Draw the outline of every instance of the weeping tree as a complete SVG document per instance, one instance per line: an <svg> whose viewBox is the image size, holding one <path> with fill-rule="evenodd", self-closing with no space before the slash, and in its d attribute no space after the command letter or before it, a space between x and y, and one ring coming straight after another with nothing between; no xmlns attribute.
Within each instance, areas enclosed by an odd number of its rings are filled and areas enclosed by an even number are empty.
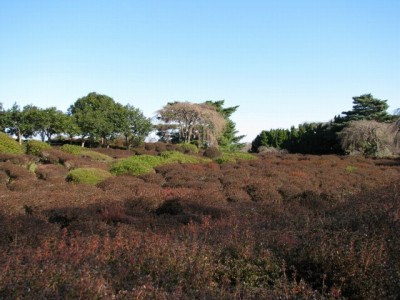
<svg viewBox="0 0 400 300"><path fill-rule="evenodd" d="M393 141L394 147L397 152L400 152L399 150L400 148L400 108L395 110L394 114L398 117L396 121L392 124L390 128L390 132L393 136Z"/></svg>
<svg viewBox="0 0 400 300"><path fill-rule="evenodd" d="M392 147L393 141L391 134L389 135L391 124L374 121L360 120L362 121L352 121L338 134L340 141L343 150L350 154L363 154L377 157L391 155L393 151Z"/></svg>
<svg viewBox="0 0 400 300"><path fill-rule="evenodd" d="M175 102L168 104L158 111L158 119L168 124L172 124L176 125L176 131L179 138L179 142L189 143L194 140L198 140L200 144L210 146L218 146L217 140L222 134L226 124L226 120L223 115L218 112L216 107L205 103L199 104L187 102Z"/></svg>

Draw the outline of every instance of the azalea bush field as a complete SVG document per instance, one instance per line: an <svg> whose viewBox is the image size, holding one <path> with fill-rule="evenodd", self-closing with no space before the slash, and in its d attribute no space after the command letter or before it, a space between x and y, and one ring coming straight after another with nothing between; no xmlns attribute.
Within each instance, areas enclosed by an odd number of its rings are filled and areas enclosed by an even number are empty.
<svg viewBox="0 0 400 300"><path fill-rule="evenodd" d="M56 149L43 149L39 155L0 154L0 288L0 299L397 299L400 294L400 161L396 159L370 159L358 157L292 155L288 154L261 154L252 159L247 156L225 156L221 159L205 159L200 153L193 156L196 160L173 159L164 164L158 163L172 156L170 152L156 157L157 163L151 165L151 171L133 175L123 172L100 176L122 162L132 163L141 157L137 154L155 155L171 149L148 145L144 148L131 150L99 149L100 156L76 154ZM88 184L68 180L69 173L84 168L100 178Z"/></svg>

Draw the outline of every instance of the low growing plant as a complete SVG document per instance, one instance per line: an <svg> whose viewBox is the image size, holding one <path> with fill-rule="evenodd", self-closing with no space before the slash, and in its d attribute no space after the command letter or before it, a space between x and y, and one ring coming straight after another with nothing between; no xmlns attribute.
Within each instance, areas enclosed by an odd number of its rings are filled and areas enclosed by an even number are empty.
<svg viewBox="0 0 400 300"><path fill-rule="evenodd" d="M120 160L112 165L110 170L112 174L120 175L122 174L139 175L153 172L155 167L162 165L168 164L181 163L200 163L209 162L209 160L202 158L194 157L196 156L187 155L177 151L164 151L159 156L147 155L139 155Z"/></svg>
<svg viewBox="0 0 400 300"><path fill-rule="evenodd" d="M30 155L32 155L39 156L42 152L43 150L47 150L51 149L51 146L48 144L47 143L35 140L31 140L26 143L26 153Z"/></svg>
<svg viewBox="0 0 400 300"><path fill-rule="evenodd" d="M77 156L86 157L90 158L92 160L109 162L113 160L113 158L107 155L81 147L79 146L66 144L59 148L63 151Z"/></svg>
<svg viewBox="0 0 400 300"><path fill-rule="evenodd" d="M88 184L95 185L112 176L112 174L104 170L96 168L78 168L69 172L66 179L71 182Z"/></svg>
<svg viewBox="0 0 400 300"><path fill-rule="evenodd" d="M181 144L180 143L180 147L183 151L185 153L195 154L199 152L199 150L197 146L193 144L185 143Z"/></svg>
<svg viewBox="0 0 400 300"><path fill-rule="evenodd" d="M215 161L220 164L227 163L235 163L240 160L253 160L257 158L253 155L248 153L240 152L223 152L221 156L216 158Z"/></svg>
<svg viewBox="0 0 400 300"><path fill-rule="evenodd" d="M23 150L21 146L16 141L6 134L0 132L0 153L9 154L23 154Z"/></svg>
<svg viewBox="0 0 400 300"><path fill-rule="evenodd" d="M67 144L64 144L60 149L65 152L75 155L80 155L84 148L79 146Z"/></svg>

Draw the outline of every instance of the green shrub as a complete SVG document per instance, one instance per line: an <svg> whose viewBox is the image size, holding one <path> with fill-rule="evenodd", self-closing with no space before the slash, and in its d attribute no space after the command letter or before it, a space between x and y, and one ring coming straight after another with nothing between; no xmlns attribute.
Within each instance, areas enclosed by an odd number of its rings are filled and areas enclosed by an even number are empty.
<svg viewBox="0 0 400 300"><path fill-rule="evenodd" d="M32 155L39 156L42 152L43 150L47 150L51 149L51 146L48 144L47 143L35 140L31 140L26 143L26 153L30 155Z"/></svg>
<svg viewBox="0 0 400 300"><path fill-rule="evenodd" d="M227 163L235 163L240 160L252 160L257 158L253 155L249 153L239 152L223 152L221 156L216 158L215 161L220 164Z"/></svg>
<svg viewBox="0 0 400 300"><path fill-rule="evenodd" d="M157 156L143 155L137 155L139 156L134 156L124 159L122 159L113 164L110 169L111 173L118 175L126 174L135 175L139 175L152 172L154 167L160 163L161 158Z"/></svg>
<svg viewBox="0 0 400 300"><path fill-rule="evenodd" d="M85 148L76 145L64 144L60 149L65 152L75 155L80 155L82 151L86 150L85 149Z"/></svg>
<svg viewBox="0 0 400 300"><path fill-rule="evenodd" d="M112 174L104 170L96 168L78 168L69 172L66 179L71 182L89 184L95 185L112 176Z"/></svg>
<svg viewBox="0 0 400 300"><path fill-rule="evenodd" d="M114 174L119 175L124 174L139 175L152 172L155 170L153 168L161 165L177 163L201 163L210 162L210 160L189 155L187 155L177 151L164 151L159 156L145 155L139 155L120 160L114 163L111 167L110 171Z"/></svg>
<svg viewBox="0 0 400 300"><path fill-rule="evenodd" d="M227 155L215 158L215 162L219 163L217 164L230 163L236 163L236 159L235 158L231 156L225 156Z"/></svg>
<svg viewBox="0 0 400 300"><path fill-rule="evenodd" d="M208 159L198 157L185 154L182 153L177 151L166 151L159 154L162 159L162 164L179 163L199 163L210 162L210 160Z"/></svg>
<svg viewBox="0 0 400 300"><path fill-rule="evenodd" d="M0 153L7 154L23 154L23 150L21 145L20 145L12 138L6 134L0 132Z"/></svg>
<svg viewBox="0 0 400 300"><path fill-rule="evenodd" d="M193 144L185 143L181 144L180 143L180 148L182 149L184 153L193 154L195 154L199 152L199 150L197 146Z"/></svg>
<svg viewBox="0 0 400 300"><path fill-rule="evenodd" d="M113 158L107 155L95 151L89 150L80 146L65 144L60 149L65 152L75 155L83 157L87 157L91 159L92 160L109 162L113 160Z"/></svg>

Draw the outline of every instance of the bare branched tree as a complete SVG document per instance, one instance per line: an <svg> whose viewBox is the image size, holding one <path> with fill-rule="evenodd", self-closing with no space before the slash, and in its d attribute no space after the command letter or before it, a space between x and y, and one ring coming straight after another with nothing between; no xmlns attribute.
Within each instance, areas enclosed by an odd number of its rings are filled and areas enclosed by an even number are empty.
<svg viewBox="0 0 400 300"><path fill-rule="evenodd" d="M360 121L355 121L351 122L339 133L342 149L350 153L357 153L375 156L385 156L392 153L392 137L390 133L390 124L373 121L362 120Z"/></svg>
<svg viewBox="0 0 400 300"><path fill-rule="evenodd" d="M193 138L197 138L202 142L215 146L217 139L223 132L226 122L225 118L212 106L207 104L196 104L188 102L177 102L168 104L158 111L159 119L167 123L177 124L180 140L189 144Z"/></svg>

